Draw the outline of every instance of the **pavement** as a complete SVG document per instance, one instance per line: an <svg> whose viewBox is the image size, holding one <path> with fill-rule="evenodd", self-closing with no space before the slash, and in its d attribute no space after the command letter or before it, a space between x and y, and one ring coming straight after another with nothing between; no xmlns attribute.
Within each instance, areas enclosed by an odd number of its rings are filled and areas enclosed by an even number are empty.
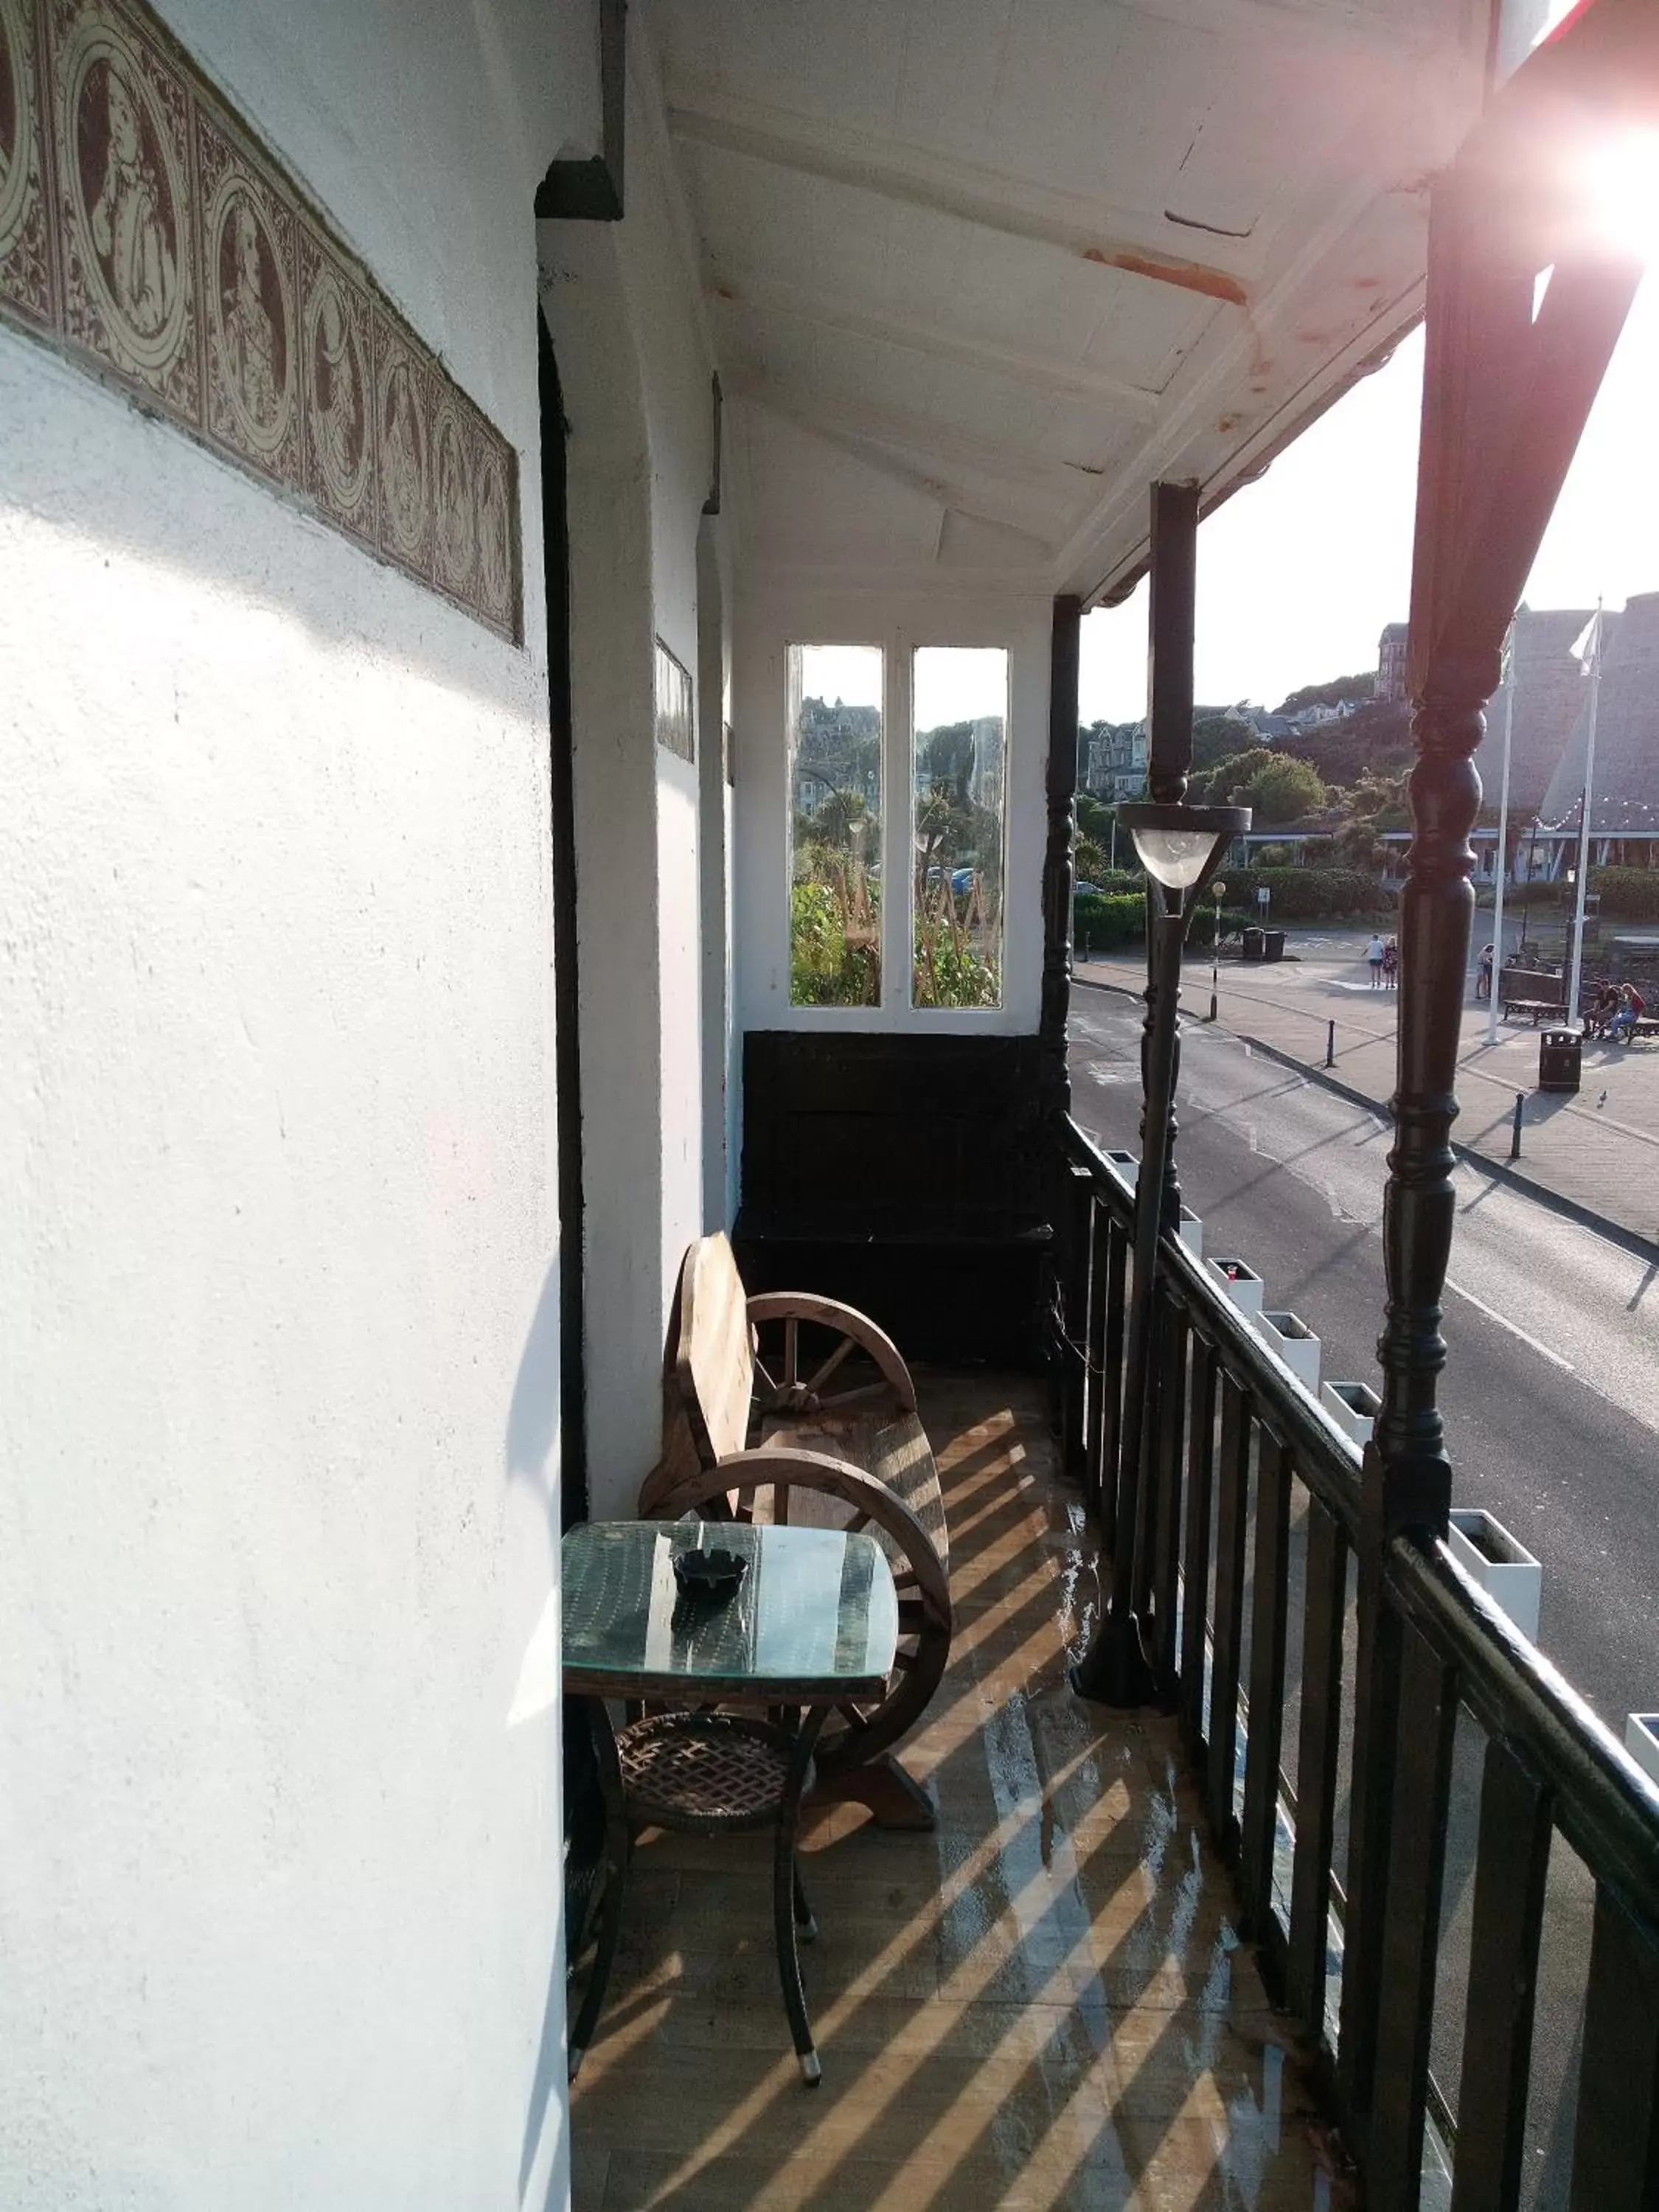
<svg viewBox="0 0 1659 2212"><path fill-rule="evenodd" d="M1586 1040L1577 1096L1538 1092L1540 1026L1499 1021L1496 1044L1488 1043L1488 1009L1474 1001L1471 972L1459 1051L1457 1144L1558 1209L1659 1250L1659 1037L1622 1046ZM1367 933L1292 932L1286 950L1296 957L1272 965L1223 961L1217 982L1219 1024L1273 1057L1384 1113L1395 1086L1398 993L1372 989L1363 951ZM1145 951L1134 951L1077 964L1079 981L1139 994L1145 987ZM1189 957L1183 977L1183 1026L1188 1033L1209 1008L1211 968L1207 957ZM1516 1092L1523 1095L1520 1159L1509 1163ZM1329 1024L1335 1024L1334 1065L1325 1068Z"/></svg>

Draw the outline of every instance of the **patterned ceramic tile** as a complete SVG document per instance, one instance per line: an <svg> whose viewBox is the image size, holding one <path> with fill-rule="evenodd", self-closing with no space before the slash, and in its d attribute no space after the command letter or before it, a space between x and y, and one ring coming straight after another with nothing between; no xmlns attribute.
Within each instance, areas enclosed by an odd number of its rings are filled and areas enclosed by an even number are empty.
<svg viewBox="0 0 1659 2212"><path fill-rule="evenodd" d="M432 374L402 326L388 313L377 309L374 317L376 422L379 472L379 542L381 550L424 581L432 581Z"/></svg>
<svg viewBox="0 0 1659 2212"><path fill-rule="evenodd" d="M313 503L322 516L515 643L522 639L518 455L379 296L376 286L138 0L0 0L0 318L45 335L175 416L238 464Z"/></svg>
<svg viewBox="0 0 1659 2212"><path fill-rule="evenodd" d="M497 433L485 424L476 479L477 533L478 548L477 605L481 616L492 627L509 637L519 635L518 614L520 602L516 456Z"/></svg>
<svg viewBox="0 0 1659 2212"><path fill-rule="evenodd" d="M47 329L55 324L57 313L55 270L49 203L40 42L30 0L0 0L0 295L13 313Z"/></svg>
<svg viewBox="0 0 1659 2212"><path fill-rule="evenodd" d="M197 106L198 188L201 246L201 293L206 341L206 425L211 434L275 480L295 490L301 487L301 423L295 216L290 206L203 102Z"/></svg>
<svg viewBox="0 0 1659 2212"><path fill-rule="evenodd" d="M435 575L440 586L470 608L476 605L477 558L477 520L476 499L477 430L473 416L459 392L445 380L437 380L433 441Z"/></svg>
<svg viewBox="0 0 1659 2212"><path fill-rule="evenodd" d="M376 535L371 311L368 294L307 223L301 225L299 246L305 491L341 526L372 544Z"/></svg>
<svg viewBox="0 0 1659 2212"><path fill-rule="evenodd" d="M50 0L51 69L61 212L65 335L190 422L200 420L200 372L195 292L188 86L148 27L107 0Z"/></svg>

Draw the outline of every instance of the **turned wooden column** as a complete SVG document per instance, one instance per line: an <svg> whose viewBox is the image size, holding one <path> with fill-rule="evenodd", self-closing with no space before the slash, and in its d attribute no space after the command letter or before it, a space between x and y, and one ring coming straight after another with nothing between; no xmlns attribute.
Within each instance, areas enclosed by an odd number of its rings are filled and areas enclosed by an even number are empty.
<svg viewBox="0 0 1659 2212"><path fill-rule="evenodd" d="M1194 483L1158 482L1151 490L1148 689L1148 798L1158 804L1181 804L1186 798L1193 751L1194 670L1199 487ZM1147 911L1148 978L1141 1045L1142 1117L1140 1133L1143 1158L1148 1148L1149 1048L1157 1020L1159 962L1155 955L1159 908L1149 884ZM1160 1207L1162 1226L1173 1230L1179 1224L1181 1194L1176 1148L1178 1124L1176 1104L1180 1065L1179 1024L1167 1094L1166 1136ZM1179 995L1179 959L1170 964L1170 987Z"/></svg>
<svg viewBox="0 0 1659 2212"><path fill-rule="evenodd" d="M1452 1480L1437 1389L1446 1358L1441 1306L1455 1221L1455 1087L1474 896L1470 836L1481 795L1472 758L1484 732L1483 706L1498 684L1501 644L1638 281L1635 268L1605 257L1557 258L1549 289L1534 313L1534 275L1548 254L1526 233L1528 183L1536 175L1525 131L1507 137L1501 99L1431 201L1423 415L1410 620L1409 678L1416 759L1408 786L1414 832L1401 907L1396 1089L1383 1220L1385 1288L1380 1414L1363 1465L1358 1568L1358 1638L1340 2069L1350 2127L1363 2150L1373 2111L1390 1848L1401 1735L1416 1723L1401 1707L1402 1626L1382 1591L1386 1551L1402 1534L1425 1543L1446 1536Z"/></svg>

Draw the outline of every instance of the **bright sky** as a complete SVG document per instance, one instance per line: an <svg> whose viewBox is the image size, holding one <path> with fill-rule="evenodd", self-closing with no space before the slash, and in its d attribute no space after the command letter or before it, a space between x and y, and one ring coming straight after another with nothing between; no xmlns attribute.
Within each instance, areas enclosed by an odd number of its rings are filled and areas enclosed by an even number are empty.
<svg viewBox="0 0 1659 2212"><path fill-rule="evenodd" d="M915 728L926 731L946 723L1007 714L1008 655L1004 647L924 647L915 653L913 716ZM863 705L882 705L882 654L880 647L850 646L805 646L802 647L802 696Z"/></svg>
<svg viewBox="0 0 1659 2212"><path fill-rule="evenodd" d="M1420 331L1289 448L1261 481L1238 493L1200 527L1195 684L1198 701L1218 705L1245 698L1272 708L1294 688L1376 665L1378 633L1386 623L1407 618L1422 366ZM1653 419L1653 393L1659 386L1659 286L1650 276L1639 293L1524 594L1530 606L1592 605L1599 593L1614 608L1632 593L1659 588L1659 430ZM1146 712L1146 590L1144 583L1123 608L1090 615L1082 627L1080 702L1082 720L1136 720Z"/></svg>

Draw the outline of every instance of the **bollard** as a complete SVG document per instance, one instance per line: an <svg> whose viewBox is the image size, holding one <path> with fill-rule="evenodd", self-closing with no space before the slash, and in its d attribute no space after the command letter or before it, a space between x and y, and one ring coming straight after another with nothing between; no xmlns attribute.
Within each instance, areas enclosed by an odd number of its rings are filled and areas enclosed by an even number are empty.
<svg viewBox="0 0 1659 2212"><path fill-rule="evenodd" d="M1324 1065L1328 1069L1334 1066L1334 1021L1333 1018L1328 1023L1328 1036L1326 1056Z"/></svg>
<svg viewBox="0 0 1659 2212"><path fill-rule="evenodd" d="M1522 1123L1525 1094L1517 1091L1514 1105L1510 1158L1512 1162L1521 1158L1521 1140Z"/></svg>

